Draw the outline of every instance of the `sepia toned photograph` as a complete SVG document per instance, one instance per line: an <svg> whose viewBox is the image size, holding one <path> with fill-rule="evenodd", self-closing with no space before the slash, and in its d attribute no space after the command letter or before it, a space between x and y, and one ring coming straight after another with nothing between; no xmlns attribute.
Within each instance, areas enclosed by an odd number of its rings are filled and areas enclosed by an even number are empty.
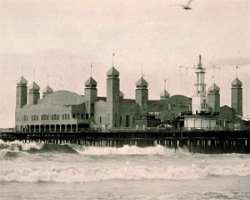
<svg viewBox="0 0 250 200"><path fill-rule="evenodd" d="M199 200L250 200L250 194L250 0L77 0L0 0L0 200Z"/></svg>

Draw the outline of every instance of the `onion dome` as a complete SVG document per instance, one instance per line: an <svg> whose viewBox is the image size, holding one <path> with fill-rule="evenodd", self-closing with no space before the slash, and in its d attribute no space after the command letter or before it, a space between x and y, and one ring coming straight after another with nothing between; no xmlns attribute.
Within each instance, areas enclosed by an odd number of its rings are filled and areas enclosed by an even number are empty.
<svg viewBox="0 0 250 200"><path fill-rule="evenodd" d="M111 76L118 77L119 75L119 71L113 67L109 69L107 73L107 76Z"/></svg>
<svg viewBox="0 0 250 200"><path fill-rule="evenodd" d="M147 82L142 76L136 83L136 87L141 88L147 88L148 87L148 83Z"/></svg>
<svg viewBox="0 0 250 200"><path fill-rule="evenodd" d="M27 83L27 81L22 75L17 82L17 84L24 85L28 84Z"/></svg>
<svg viewBox="0 0 250 200"><path fill-rule="evenodd" d="M214 82L208 89L209 92L219 92L220 90L220 89Z"/></svg>
<svg viewBox="0 0 250 200"><path fill-rule="evenodd" d="M242 87L242 82L237 78L233 80L231 84L233 88L234 87Z"/></svg>
<svg viewBox="0 0 250 200"><path fill-rule="evenodd" d="M91 77L85 82L85 87L96 87L97 86L97 82Z"/></svg>
<svg viewBox="0 0 250 200"><path fill-rule="evenodd" d="M165 99L170 97L169 91L168 93L167 90L164 90L160 95L161 99Z"/></svg>
<svg viewBox="0 0 250 200"><path fill-rule="evenodd" d="M48 84L45 89L44 88L43 93L47 93L48 94L53 93L53 90Z"/></svg>
<svg viewBox="0 0 250 200"><path fill-rule="evenodd" d="M34 82L30 85L30 89L35 90L40 90L40 88L38 84Z"/></svg>

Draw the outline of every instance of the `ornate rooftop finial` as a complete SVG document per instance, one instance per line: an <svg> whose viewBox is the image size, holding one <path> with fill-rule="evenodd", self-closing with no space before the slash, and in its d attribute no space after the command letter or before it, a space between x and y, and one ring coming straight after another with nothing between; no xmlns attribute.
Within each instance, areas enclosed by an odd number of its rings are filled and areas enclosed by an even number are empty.
<svg viewBox="0 0 250 200"><path fill-rule="evenodd" d="M164 90L166 90L166 85L167 79L164 79Z"/></svg>
<svg viewBox="0 0 250 200"><path fill-rule="evenodd" d="M35 75L36 71L35 66L33 69L33 81L35 81L35 77L36 73Z"/></svg>
<svg viewBox="0 0 250 200"><path fill-rule="evenodd" d="M144 77L143 68L143 64L141 64L141 77L143 78Z"/></svg>
<svg viewBox="0 0 250 200"><path fill-rule="evenodd" d="M202 55L200 53L199 58L198 68L202 68Z"/></svg>
<svg viewBox="0 0 250 200"><path fill-rule="evenodd" d="M90 77L92 77L93 67L92 63L91 62L90 69Z"/></svg>
<svg viewBox="0 0 250 200"><path fill-rule="evenodd" d="M113 51L112 56L112 67L114 67L114 61L115 53Z"/></svg>
<svg viewBox="0 0 250 200"><path fill-rule="evenodd" d="M235 67L236 78L238 78L238 66Z"/></svg>

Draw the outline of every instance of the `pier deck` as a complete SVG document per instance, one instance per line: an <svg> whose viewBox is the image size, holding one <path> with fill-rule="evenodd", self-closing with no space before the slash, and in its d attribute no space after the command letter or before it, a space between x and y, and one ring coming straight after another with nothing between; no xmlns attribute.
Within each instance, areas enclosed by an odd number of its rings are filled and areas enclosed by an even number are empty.
<svg viewBox="0 0 250 200"><path fill-rule="evenodd" d="M57 144L72 143L87 146L105 146L120 147L126 145L148 146L161 145L174 149L183 148L190 152L207 153L250 153L250 130L237 130L232 131L228 130L214 131L205 131L201 130L191 131L168 131L164 130L146 131L125 131L121 130L119 131L101 132L90 130L92 131L76 132L74 133L70 132L58 133L60 132L37 133L28 133L6 132L0 133L0 139L4 141L12 141L17 140L25 142L31 142L52 143Z"/></svg>

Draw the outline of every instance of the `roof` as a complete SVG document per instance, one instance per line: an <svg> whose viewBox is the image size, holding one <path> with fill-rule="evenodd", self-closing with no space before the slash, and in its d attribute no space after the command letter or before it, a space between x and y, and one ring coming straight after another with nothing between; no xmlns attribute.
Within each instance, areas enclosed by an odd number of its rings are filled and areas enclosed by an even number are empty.
<svg viewBox="0 0 250 200"><path fill-rule="evenodd" d="M119 76L119 71L113 67L112 67L108 70L107 75L110 76Z"/></svg>
<svg viewBox="0 0 250 200"><path fill-rule="evenodd" d="M30 84L30 89L36 90L40 90L40 89L39 85L35 82L33 81L31 85Z"/></svg>
<svg viewBox="0 0 250 200"><path fill-rule="evenodd" d="M208 89L209 92L213 92L214 91L219 92L220 90L220 89L214 82Z"/></svg>
<svg viewBox="0 0 250 200"><path fill-rule="evenodd" d="M85 82L85 86L88 87L96 87L97 86L97 82L92 78L94 77L91 77Z"/></svg>
<svg viewBox="0 0 250 200"><path fill-rule="evenodd" d="M234 87L242 87L242 82L237 78L233 80L231 84L233 88Z"/></svg>
<svg viewBox="0 0 250 200"><path fill-rule="evenodd" d="M84 97L84 96L79 95L76 93L68 91L62 90L61 91L57 91L47 96L39 102L44 103L46 103L58 105L79 105L85 102Z"/></svg>
<svg viewBox="0 0 250 200"><path fill-rule="evenodd" d="M27 83L27 81L22 75L17 82L17 84L19 84L26 85Z"/></svg>
<svg viewBox="0 0 250 200"><path fill-rule="evenodd" d="M148 84L146 80L142 77L136 82L136 87L142 87L147 88L148 86Z"/></svg>

